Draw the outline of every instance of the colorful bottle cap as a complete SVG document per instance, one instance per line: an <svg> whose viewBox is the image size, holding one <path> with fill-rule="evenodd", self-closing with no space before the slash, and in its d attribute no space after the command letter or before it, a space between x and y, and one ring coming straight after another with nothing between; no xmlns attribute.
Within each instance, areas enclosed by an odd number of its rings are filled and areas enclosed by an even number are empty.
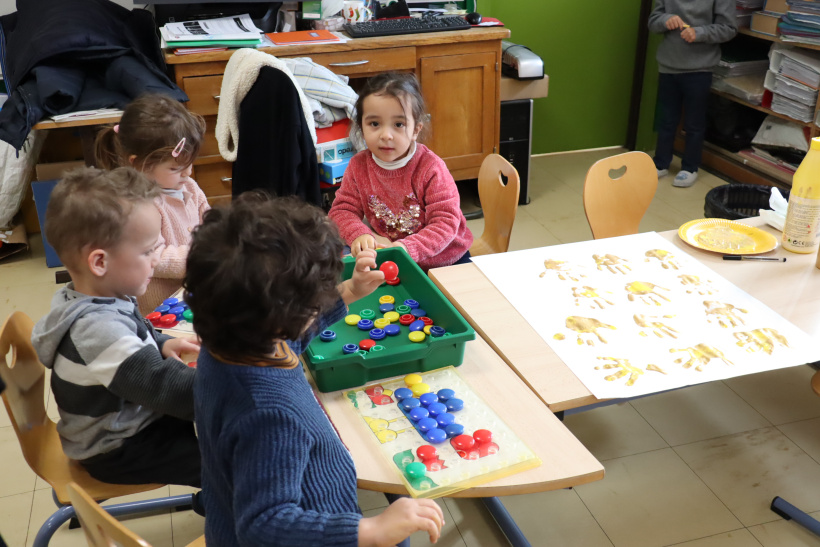
<svg viewBox="0 0 820 547"><path fill-rule="evenodd" d="M196 360L191 362L188 362L187 365L190 368L196 368L197 364Z"/></svg>
<svg viewBox="0 0 820 547"><path fill-rule="evenodd" d="M445 388L438 391L437 394L439 402L445 402L449 399L455 396L454 390L447 388Z"/></svg>
<svg viewBox="0 0 820 547"><path fill-rule="evenodd" d="M387 319L392 323L398 322L400 318L400 314L394 311L391 311L384 314L384 318Z"/></svg>
<svg viewBox="0 0 820 547"><path fill-rule="evenodd" d="M421 418L417 423L417 427L420 432L425 433L438 427L437 421L432 418Z"/></svg>
<svg viewBox="0 0 820 547"><path fill-rule="evenodd" d="M449 399L443 404L445 404L449 412L455 412L464 409L464 401L455 397Z"/></svg>
<svg viewBox="0 0 820 547"><path fill-rule="evenodd" d="M373 329L369 331L369 335L372 340L380 340L385 339L386 335L385 331L380 328L373 328Z"/></svg>
<svg viewBox="0 0 820 547"><path fill-rule="evenodd" d="M395 298L391 295L384 295L379 298L379 303L382 304L392 304L395 302Z"/></svg>
<svg viewBox="0 0 820 547"><path fill-rule="evenodd" d="M330 330L325 330L320 333L320 340L325 341L323 342L328 342L332 341L336 339L336 334L334 331Z"/></svg>
<svg viewBox="0 0 820 547"><path fill-rule="evenodd" d="M379 307L380 313L384 314L388 312L394 311L395 307L392 303L384 303L386 304L381 304Z"/></svg>
<svg viewBox="0 0 820 547"><path fill-rule="evenodd" d="M368 351L374 347L376 342L370 339L364 339L366 340L361 340L359 343L359 349L361 350Z"/></svg>
<svg viewBox="0 0 820 547"><path fill-rule="evenodd" d="M428 460L434 460L438 459L438 454L436 448L430 445L422 445L416 449L416 454L419 459L423 461Z"/></svg>
<svg viewBox="0 0 820 547"><path fill-rule="evenodd" d="M429 413L426 408L421 407L417 407L410 410L408 414L409 418L415 422L416 422L424 418L429 418Z"/></svg>
<svg viewBox="0 0 820 547"><path fill-rule="evenodd" d="M343 353L346 354L351 354L357 352L359 348L356 344L345 344L342 348Z"/></svg>
<svg viewBox="0 0 820 547"><path fill-rule="evenodd" d="M170 314L165 314L160 317L158 321L159 328L170 328L176 325L178 322L176 315Z"/></svg>
<svg viewBox="0 0 820 547"><path fill-rule="evenodd" d="M412 391L407 388L403 387L395 390L393 394L399 402L405 399L412 397Z"/></svg>
<svg viewBox="0 0 820 547"><path fill-rule="evenodd" d="M433 325L434 324L433 320L429 317L425 316L420 317L420 318L424 323L427 326Z"/></svg>
<svg viewBox="0 0 820 547"><path fill-rule="evenodd" d="M374 318L376 314L375 313L372 309L362 309L359 313L360 316L365 319L370 319Z"/></svg>
<svg viewBox="0 0 820 547"><path fill-rule="evenodd" d="M401 315L408 314L410 314L411 310L411 308L410 307L403 304L396 306L395 311Z"/></svg>
<svg viewBox="0 0 820 547"><path fill-rule="evenodd" d="M400 406L407 412L409 413L412 409L420 407L420 403L418 399L412 397L404 399L400 402Z"/></svg>
<svg viewBox="0 0 820 547"><path fill-rule="evenodd" d="M477 444L483 444L492 442L492 438L493 438L492 434L489 430L483 429L478 429L473 434L473 438Z"/></svg>
<svg viewBox="0 0 820 547"><path fill-rule="evenodd" d="M358 324L358 322L362 319L359 315L353 314L351 314L346 316L344 320L347 325L354 326Z"/></svg>
<svg viewBox="0 0 820 547"><path fill-rule="evenodd" d="M475 441L473 437L468 435L463 434L452 438L450 442L451 446L457 450L470 450L475 445Z"/></svg>
<svg viewBox="0 0 820 547"><path fill-rule="evenodd" d="M183 300L178 303L178 305L182 306L186 310L190 308L188 304Z"/></svg>
<svg viewBox="0 0 820 547"><path fill-rule="evenodd" d="M379 318L379 319L374 320L374 326L379 329L383 329L387 326L390 325L390 321L387 319L383 318Z"/></svg>
<svg viewBox="0 0 820 547"><path fill-rule="evenodd" d="M423 379L421 375L413 373L415 374L410 374L404 377L404 381L407 386L410 387L415 384L422 383Z"/></svg>
<svg viewBox="0 0 820 547"><path fill-rule="evenodd" d="M178 321L180 321L183 319L183 315L185 311L185 309L181 306L175 306L170 309L168 313L176 316Z"/></svg>
<svg viewBox="0 0 820 547"><path fill-rule="evenodd" d="M399 319L399 323L402 325L406 326L410 325L414 320L415 322L415 317L410 314L404 314L406 315L402 315Z"/></svg>
<svg viewBox="0 0 820 547"><path fill-rule="evenodd" d="M424 394L430 392L430 386L423 382L419 382L421 383L416 383L410 386L409 386L413 393L415 397L419 397Z"/></svg>
<svg viewBox="0 0 820 547"><path fill-rule="evenodd" d="M424 392L419 398L422 406L427 406L432 403L438 402L438 398L436 394L429 392Z"/></svg>
<svg viewBox="0 0 820 547"><path fill-rule="evenodd" d="M424 325L423 321L419 320L415 320L408 325L411 332L420 331L424 328L425 325Z"/></svg>
<svg viewBox="0 0 820 547"><path fill-rule="evenodd" d="M176 306L180 301L178 298L172 297L170 297L163 300L162 304L167 306L172 307Z"/></svg>
<svg viewBox="0 0 820 547"><path fill-rule="evenodd" d="M152 323L152 325L156 325L162 314L159 312L154 312L149 313L145 317L145 319Z"/></svg>
<svg viewBox="0 0 820 547"><path fill-rule="evenodd" d="M444 429L448 425L455 423L455 415L448 413L441 413L436 418L437 422L440 428Z"/></svg>
<svg viewBox="0 0 820 547"><path fill-rule="evenodd" d="M426 310L419 308L414 308L416 309L412 309L411 314L418 318L420 318L426 316Z"/></svg>
<svg viewBox="0 0 820 547"><path fill-rule="evenodd" d="M186 309L183 313L183 319L190 323L193 323L193 313L190 309Z"/></svg>
<svg viewBox="0 0 820 547"><path fill-rule="evenodd" d="M431 416L431 417L435 418L439 415L447 412L446 406L441 403L431 403L427 408Z"/></svg>
<svg viewBox="0 0 820 547"><path fill-rule="evenodd" d="M429 336L430 334L430 330L432 326L433 325L425 325L423 329L422 330L425 334Z"/></svg>
<svg viewBox="0 0 820 547"><path fill-rule="evenodd" d="M412 299L407 299L402 303L412 309L418 308L420 306L418 302L416 300Z"/></svg>
<svg viewBox="0 0 820 547"><path fill-rule="evenodd" d="M427 432L425 437L429 443L438 444L447 440L447 436L444 430L438 428L434 428Z"/></svg>
<svg viewBox="0 0 820 547"><path fill-rule="evenodd" d="M448 437L448 438L452 438L464 433L464 427L462 424L454 423L446 426L445 431Z"/></svg>
<svg viewBox="0 0 820 547"><path fill-rule="evenodd" d="M445 329L439 326L435 325L433 325L430 330L430 334L434 337L439 337L443 336L446 332Z"/></svg>
<svg viewBox="0 0 820 547"><path fill-rule="evenodd" d="M412 479L417 479L425 477L427 472L427 468L423 463L419 462L414 462L409 464L405 467L404 471L407 476Z"/></svg>
<svg viewBox="0 0 820 547"><path fill-rule="evenodd" d="M164 305L165 304L158 306L154 311L158 312L162 315L164 315L168 313L170 309L170 306Z"/></svg>
<svg viewBox="0 0 820 547"><path fill-rule="evenodd" d="M385 348L384 346L377 344L373 346L370 351L373 352L383 351Z"/></svg>
<svg viewBox="0 0 820 547"><path fill-rule="evenodd" d="M416 331L409 333L408 337L411 342L418 343L422 342L425 340L426 336L423 332L419 331Z"/></svg>
<svg viewBox="0 0 820 547"><path fill-rule="evenodd" d="M391 286L396 286L400 284L400 278L398 277L394 278L396 279L390 280L386 280L386 283Z"/></svg>
<svg viewBox="0 0 820 547"><path fill-rule="evenodd" d="M383 329L388 336L395 336L399 334L400 333L400 329L399 325L392 324L385 326Z"/></svg>
<svg viewBox="0 0 820 547"><path fill-rule="evenodd" d="M373 327L373 321L369 319L361 319L357 324L357 326L360 330L367 331L371 330Z"/></svg>
<svg viewBox="0 0 820 547"><path fill-rule="evenodd" d="M394 262L390 261L385 261L380 265L379 270L383 272L385 276L385 281L393 280L397 278L399 272L399 268Z"/></svg>

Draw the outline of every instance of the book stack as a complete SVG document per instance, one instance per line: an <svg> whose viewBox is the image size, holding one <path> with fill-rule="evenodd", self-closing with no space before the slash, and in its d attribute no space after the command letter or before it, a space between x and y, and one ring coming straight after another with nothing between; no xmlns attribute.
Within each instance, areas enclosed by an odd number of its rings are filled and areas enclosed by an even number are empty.
<svg viewBox="0 0 820 547"><path fill-rule="evenodd" d="M789 49L779 44L773 44L770 55L771 61L764 85L772 94L770 109L774 111L805 123L813 121L820 83L820 52L797 49Z"/></svg>
<svg viewBox="0 0 820 547"><path fill-rule="evenodd" d="M820 45L820 2L813 0L789 0L787 12L783 16L779 26L780 36L783 42L790 42Z"/></svg>
<svg viewBox="0 0 820 547"><path fill-rule="evenodd" d="M169 23L160 28L160 33L163 40L163 47L182 48L194 48L201 52L217 48L238 47L255 47L261 43L261 30L256 27L248 14L205 20Z"/></svg>
<svg viewBox="0 0 820 547"><path fill-rule="evenodd" d="M766 0L762 11L759 11L752 14L750 27L753 31L772 36L778 36L779 32L779 24L783 16L788 10L788 6L786 0Z"/></svg>
<svg viewBox="0 0 820 547"><path fill-rule="evenodd" d="M738 28L749 28L751 24L751 19L754 13L762 9L764 4L764 0L737 0L736 5L736 22Z"/></svg>

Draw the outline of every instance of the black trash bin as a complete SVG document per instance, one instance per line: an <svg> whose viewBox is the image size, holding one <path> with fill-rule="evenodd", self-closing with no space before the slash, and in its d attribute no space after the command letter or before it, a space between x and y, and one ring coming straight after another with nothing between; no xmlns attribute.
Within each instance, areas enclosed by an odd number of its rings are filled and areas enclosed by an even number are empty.
<svg viewBox="0 0 820 547"><path fill-rule="evenodd" d="M705 199L704 212L706 218L722 218L732 220L758 216L760 209L769 209L769 202L772 188L764 185L739 184L728 184L716 187L708 192ZM778 189L784 198L788 200L789 190Z"/></svg>

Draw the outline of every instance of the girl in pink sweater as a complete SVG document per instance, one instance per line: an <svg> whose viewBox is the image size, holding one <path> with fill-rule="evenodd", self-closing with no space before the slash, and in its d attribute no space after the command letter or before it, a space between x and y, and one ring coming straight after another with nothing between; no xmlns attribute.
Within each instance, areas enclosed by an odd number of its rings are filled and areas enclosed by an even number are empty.
<svg viewBox="0 0 820 547"><path fill-rule="evenodd" d="M161 215L161 233L158 249L160 259L146 293L137 299L142 314L149 313L181 287L192 230L201 223L202 215L210 208L205 195L191 176L193 160L197 157L203 139L205 124L201 116L190 112L180 103L164 95L152 94L139 97L127 106L118 125L103 129L98 133L95 152L98 166L107 169L123 166L131 166L143 172L161 188L163 194L154 202Z"/></svg>
<svg viewBox="0 0 820 547"><path fill-rule="evenodd" d="M469 251L473 238L460 209L460 199L455 183L444 162L424 145L417 143L426 115L418 82L413 74L385 73L369 79L360 94L356 106L355 125L361 132L368 149L351 158L329 214L355 256L362 250L382 247L401 246L425 270L469 261Z"/></svg>

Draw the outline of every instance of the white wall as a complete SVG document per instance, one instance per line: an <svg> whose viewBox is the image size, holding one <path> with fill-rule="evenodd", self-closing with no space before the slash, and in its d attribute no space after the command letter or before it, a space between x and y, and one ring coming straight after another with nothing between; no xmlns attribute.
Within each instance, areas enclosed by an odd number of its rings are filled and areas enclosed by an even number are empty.
<svg viewBox="0 0 820 547"><path fill-rule="evenodd" d="M4 15L16 11L16 0L0 0L0 15ZM114 2L124 6L129 9L133 9L134 3L132 0L113 0ZM136 2L138 6L144 6L144 3L140 2ZM34 1L32 0L21 0L24 1Z"/></svg>

